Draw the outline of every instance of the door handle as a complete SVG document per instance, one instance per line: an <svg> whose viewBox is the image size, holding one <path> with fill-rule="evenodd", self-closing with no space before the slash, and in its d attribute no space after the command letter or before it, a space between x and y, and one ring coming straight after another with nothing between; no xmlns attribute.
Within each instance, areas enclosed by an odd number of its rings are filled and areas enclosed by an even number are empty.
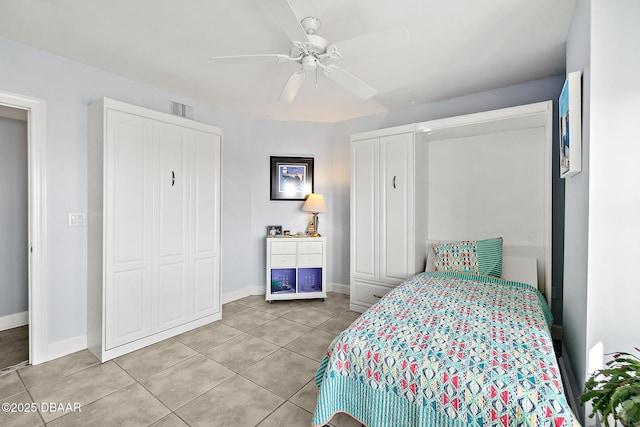
<svg viewBox="0 0 640 427"><path fill-rule="evenodd" d="M397 188L396 184L396 180L397 176L394 175L393 180L393 188L395 189Z"/></svg>
<svg viewBox="0 0 640 427"><path fill-rule="evenodd" d="M175 173L174 171L170 172L172 173L172 181L171 186L173 187L175 184Z"/></svg>

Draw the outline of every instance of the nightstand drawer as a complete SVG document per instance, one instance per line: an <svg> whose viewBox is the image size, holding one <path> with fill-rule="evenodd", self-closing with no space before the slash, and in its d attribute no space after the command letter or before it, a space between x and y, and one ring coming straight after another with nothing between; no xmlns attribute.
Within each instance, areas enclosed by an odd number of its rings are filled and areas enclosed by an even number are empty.
<svg viewBox="0 0 640 427"><path fill-rule="evenodd" d="M296 242L279 241L271 242L271 254L296 254L297 247Z"/></svg>
<svg viewBox="0 0 640 427"><path fill-rule="evenodd" d="M275 268L282 267L296 267L296 255L294 254L292 255L271 255L271 266Z"/></svg>
<svg viewBox="0 0 640 427"><path fill-rule="evenodd" d="M323 243L321 242L299 242L298 245L298 253L304 254L308 253L315 254L321 254L323 250Z"/></svg>
<svg viewBox="0 0 640 427"><path fill-rule="evenodd" d="M320 254L298 254L298 266L303 267L322 267L323 265L322 260L323 262L323 256L320 252Z"/></svg>

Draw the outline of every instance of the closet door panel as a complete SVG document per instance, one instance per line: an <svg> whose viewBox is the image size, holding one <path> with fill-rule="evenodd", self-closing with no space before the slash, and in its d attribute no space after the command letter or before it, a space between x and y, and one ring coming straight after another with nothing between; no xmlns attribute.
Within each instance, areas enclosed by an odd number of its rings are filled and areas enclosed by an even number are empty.
<svg viewBox="0 0 640 427"><path fill-rule="evenodd" d="M413 155L413 134L402 134L382 137L380 153L381 161L381 257L381 265L380 280L387 283L397 284L409 277L413 272L408 270L412 258L410 241L413 231L412 205L413 183L412 163Z"/></svg>
<svg viewBox="0 0 640 427"><path fill-rule="evenodd" d="M114 111L109 111L107 118L108 132L110 139L107 145L108 154L107 170L112 179L106 181L106 206L110 209L107 213L107 228L113 235L106 241L113 244L108 252L115 266L130 263L147 263L150 259L150 246L147 241L151 236L150 229L152 210L151 194L145 190L151 185L152 174L151 151L151 124L148 120Z"/></svg>
<svg viewBox="0 0 640 427"><path fill-rule="evenodd" d="M158 229L158 254L160 259L178 256L183 258L186 254L186 247L188 228L188 198L190 185L188 167L188 145L185 131L179 127L166 124L156 124L154 135L154 142L157 153L157 168L154 181L156 186L157 200L156 213Z"/></svg>
<svg viewBox="0 0 640 427"><path fill-rule="evenodd" d="M217 312L219 304L218 303L219 298L218 291L218 287L216 286L218 274L218 267L215 258L195 259L194 266L194 275L195 279L194 294L194 318L199 318Z"/></svg>
<svg viewBox="0 0 640 427"><path fill-rule="evenodd" d="M356 142L352 144L351 196L351 272L353 277L377 281L379 272L378 265L378 218L378 203L379 169L378 165L379 157L379 147L378 138Z"/></svg>
<svg viewBox="0 0 640 427"><path fill-rule="evenodd" d="M158 121L154 126L155 169L154 180L156 200L155 216L156 232L156 273L154 281L158 284L155 290L155 318L157 322L156 328L160 331L185 322L188 318L188 281L189 201L190 184L189 165L189 146L187 129Z"/></svg>
<svg viewBox="0 0 640 427"><path fill-rule="evenodd" d="M150 334L152 329L150 313L151 309L151 302L148 275L147 269L143 268L116 273L106 295L106 304L108 312L114 314L107 317L106 330L106 348L110 349L144 337Z"/></svg>
<svg viewBox="0 0 640 427"><path fill-rule="evenodd" d="M193 316L197 318L214 313L219 311L219 297L220 231L220 169L221 165L220 152L220 136L198 131L193 133L192 184L192 248L193 270Z"/></svg>
<svg viewBox="0 0 640 427"><path fill-rule="evenodd" d="M105 179L105 221L107 225L105 231L106 238L105 255L105 304L107 312L116 314L107 316L105 327L105 347L112 348L136 340L149 334L152 328L150 305L151 300L152 221L153 214L152 193L146 190L152 186L152 126L150 120L116 111L108 111L107 115L106 168L109 179Z"/></svg>
<svg viewBox="0 0 640 427"><path fill-rule="evenodd" d="M194 136L193 183L193 196L192 201L193 207L195 254L203 254L209 252L218 252L217 243L219 239L219 214L220 186L219 179L220 157L220 136L197 131Z"/></svg>
<svg viewBox="0 0 640 427"><path fill-rule="evenodd" d="M188 294L187 283L184 279L185 273L185 266L183 262L171 264L164 264L158 268L157 291L158 289L158 305L157 309L158 317L158 330L164 330L181 324L185 322L187 317L187 298Z"/></svg>

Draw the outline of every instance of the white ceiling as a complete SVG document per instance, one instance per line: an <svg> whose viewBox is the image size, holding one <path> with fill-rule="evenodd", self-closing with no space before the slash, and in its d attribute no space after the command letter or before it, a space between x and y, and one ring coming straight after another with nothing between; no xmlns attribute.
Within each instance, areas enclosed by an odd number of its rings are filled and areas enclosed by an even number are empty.
<svg viewBox="0 0 640 427"><path fill-rule="evenodd" d="M565 70L566 37L576 0L288 0L298 17L315 16L322 21L318 34L335 43L390 26L405 25L412 40L407 46L330 61L354 74L379 91L373 99L362 101L319 73L317 89L314 76L308 76L292 104L277 103L277 99L288 77L297 67L296 63L215 64L209 58L214 56L289 52L290 41L270 12L267 0L1 0L0 5L0 36L178 94L189 97L250 118L300 121L335 122L563 74Z"/></svg>

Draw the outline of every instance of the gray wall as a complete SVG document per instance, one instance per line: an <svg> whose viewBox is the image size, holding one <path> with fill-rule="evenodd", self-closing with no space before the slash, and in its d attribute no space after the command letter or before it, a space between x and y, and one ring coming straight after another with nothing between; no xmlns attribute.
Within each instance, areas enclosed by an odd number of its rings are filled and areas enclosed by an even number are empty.
<svg viewBox="0 0 640 427"><path fill-rule="evenodd" d="M0 117L0 317L28 311L28 262L27 255L28 241L27 152L27 122Z"/></svg>

